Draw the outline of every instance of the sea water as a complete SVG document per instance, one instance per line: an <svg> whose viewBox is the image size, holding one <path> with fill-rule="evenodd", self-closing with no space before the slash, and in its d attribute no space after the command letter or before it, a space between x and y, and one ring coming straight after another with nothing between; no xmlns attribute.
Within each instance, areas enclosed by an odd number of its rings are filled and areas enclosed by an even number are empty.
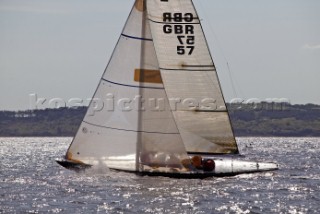
<svg viewBox="0 0 320 214"><path fill-rule="evenodd" d="M184 213L188 214L233 213L320 213L320 138L237 138L240 151L248 159L278 162L280 170L270 172L238 175L231 177L199 179L174 179L162 177L142 177L134 174L121 172L111 172L106 169L90 169L83 173L77 173L65 169L56 164L55 159L64 155L71 141L71 138L0 138L0 213L157 213Z"/></svg>

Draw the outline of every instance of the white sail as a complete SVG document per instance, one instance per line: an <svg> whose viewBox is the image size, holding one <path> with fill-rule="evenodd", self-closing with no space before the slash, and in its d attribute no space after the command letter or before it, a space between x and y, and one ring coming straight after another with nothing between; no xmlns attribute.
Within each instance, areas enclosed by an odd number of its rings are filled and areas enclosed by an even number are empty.
<svg viewBox="0 0 320 214"><path fill-rule="evenodd" d="M226 153L238 153L238 149L235 140L224 100L215 67L208 49L206 40L204 36L200 22L191 0L147 0L147 6L148 16L151 28L152 35L164 85L168 98L177 102L170 102L174 117L188 153L205 153L209 154Z"/></svg>
<svg viewBox="0 0 320 214"><path fill-rule="evenodd" d="M66 155L67 160L91 165L102 164L106 165L110 168L132 171L155 171L170 172L174 170L187 171L190 164L183 142L169 106L166 93L164 89L148 20L147 21L144 1L137 0L134 5L109 63L101 79L92 101L77 133ZM156 104L163 101L163 106L159 109Z"/></svg>
<svg viewBox="0 0 320 214"><path fill-rule="evenodd" d="M108 65L99 83L87 112L67 152L65 159L56 161L63 166L77 170L84 169L93 165L104 165L113 169L140 172L152 175L161 175L185 177L205 177L215 175L232 175L241 173L256 172L274 170L278 168L277 164L242 160L238 160L235 156L215 155L230 153L237 154L238 150L231 126L230 121L215 68L196 12L191 0L136 0Z"/></svg>

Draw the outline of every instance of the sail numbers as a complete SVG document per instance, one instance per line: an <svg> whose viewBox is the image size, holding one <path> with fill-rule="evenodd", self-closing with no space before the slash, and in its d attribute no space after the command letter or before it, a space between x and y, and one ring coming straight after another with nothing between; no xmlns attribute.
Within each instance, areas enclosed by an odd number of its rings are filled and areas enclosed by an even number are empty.
<svg viewBox="0 0 320 214"><path fill-rule="evenodd" d="M167 13L163 13L163 23L168 23L163 26L163 32L166 34L173 34L177 35L177 40L179 43L179 45L177 45L177 54L180 55L186 55L184 54L192 55L193 52L195 48L195 38L194 25L190 24L186 24L193 22L194 18L193 14L191 13L171 13L165 12ZM169 23L173 23L171 24L167 24Z"/></svg>

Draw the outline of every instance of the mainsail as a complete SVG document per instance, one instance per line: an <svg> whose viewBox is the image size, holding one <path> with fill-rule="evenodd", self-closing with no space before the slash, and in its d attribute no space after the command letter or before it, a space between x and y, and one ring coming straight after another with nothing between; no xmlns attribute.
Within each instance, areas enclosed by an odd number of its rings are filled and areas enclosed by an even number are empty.
<svg viewBox="0 0 320 214"><path fill-rule="evenodd" d="M209 154L224 153L238 153L236 142L233 133L229 117L214 64L211 57L198 15L191 0L147 1L148 14L152 34L164 84L168 97L173 98L177 98L182 101L191 105L176 105L171 107L181 135L186 147L188 153L205 153Z"/></svg>
<svg viewBox="0 0 320 214"><path fill-rule="evenodd" d="M132 171L187 172L193 169L189 155L194 154L214 154L239 153L235 140L214 64L207 46L198 16L191 0L137 0L134 5L110 60L96 90L87 112L66 154L66 159L75 163L82 163L90 165L104 164L111 168Z"/></svg>

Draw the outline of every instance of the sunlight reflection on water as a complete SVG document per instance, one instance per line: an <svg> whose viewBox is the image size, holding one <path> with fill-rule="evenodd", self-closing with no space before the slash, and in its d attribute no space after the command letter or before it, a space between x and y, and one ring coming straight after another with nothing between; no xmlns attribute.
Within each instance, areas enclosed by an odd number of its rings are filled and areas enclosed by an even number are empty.
<svg viewBox="0 0 320 214"><path fill-rule="evenodd" d="M55 213L191 213L320 213L320 171L319 166L320 138L238 138L240 152L249 159L255 159L279 162L280 170L273 172L240 175L232 177L200 179L173 179L162 177L141 177L134 174L99 170L89 170L83 173L75 173L64 169L55 163L55 159L63 155L71 142L71 138L0 138L1 171L0 198L0 213L40 213L44 212Z"/></svg>

